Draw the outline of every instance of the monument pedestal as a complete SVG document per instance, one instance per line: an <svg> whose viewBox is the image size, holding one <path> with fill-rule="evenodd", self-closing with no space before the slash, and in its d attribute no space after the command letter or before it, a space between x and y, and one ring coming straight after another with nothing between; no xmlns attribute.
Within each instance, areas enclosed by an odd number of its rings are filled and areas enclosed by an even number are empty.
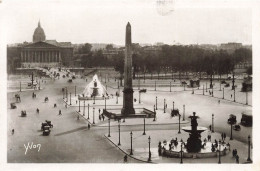
<svg viewBox="0 0 260 171"><path fill-rule="evenodd" d="M134 92L132 88L126 88L122 91L124 92L123 107L121 111L121 113L123 116L132 115L130 114L135 114L135 111L133 107L133 92Z"/></svg>

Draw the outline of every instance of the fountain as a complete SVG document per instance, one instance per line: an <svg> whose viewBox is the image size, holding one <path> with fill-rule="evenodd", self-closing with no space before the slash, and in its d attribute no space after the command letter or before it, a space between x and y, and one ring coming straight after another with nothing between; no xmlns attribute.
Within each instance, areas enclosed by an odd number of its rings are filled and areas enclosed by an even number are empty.
<svg viewBox="0 0 260 171"><path fill-rule="evenodd" d="M194 152L192 153L200 152L201 150L202 145L201 136L200 134L206 130L208 129L204 127L198 127L197 118L199 117L194 115L197 113L193 112L193 116L189 116L190 119L191 117L191 126L189 127L183 127L182 130L189 133L189 138L188 138L186 147L188 152Z"/></svg>
<svg viewBox="0 0 260 171"><path fill-rule="evenodd" d="M97 75L95 74L93 77L92 81L87 85L83 92L83 94L79 95L78 98L80 100L93 100L93 99L97 100L101 100L105 98L109 98L106 88L103 86L99 80Z"/></svg>

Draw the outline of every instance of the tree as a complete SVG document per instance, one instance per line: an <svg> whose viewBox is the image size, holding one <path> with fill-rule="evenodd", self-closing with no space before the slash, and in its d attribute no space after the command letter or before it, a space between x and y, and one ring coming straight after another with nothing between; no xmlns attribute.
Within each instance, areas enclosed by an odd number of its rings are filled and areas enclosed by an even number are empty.
<svg viewBox="0 0 260 171"><path fill-rule="evenodd" d="M107 46L106 44L106 50L112 50L113 49L113 45L112 44L108 44Z"/></svg>
<svg viewBox="0 0 260 171"><path fill-rule="evenodd" d="M123 86L122 82L124 71L124 54L125 53L121 52L116 55L115 56L114 61L115 67L114 65L115 70L119 72L120 74L120 86Z"/></svg>

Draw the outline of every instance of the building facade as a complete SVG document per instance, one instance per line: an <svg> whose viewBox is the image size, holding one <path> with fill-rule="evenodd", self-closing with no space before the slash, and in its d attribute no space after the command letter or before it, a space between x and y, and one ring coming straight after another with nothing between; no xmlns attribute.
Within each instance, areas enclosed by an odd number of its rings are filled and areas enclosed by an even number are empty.
<svg viewBox="0 0 260 171"><path fill-rule="evenodd" d="M33 38L33 42L26 42L14 45L8 45L7 50L7 59L8 73L16 68L25 68L46 67L59 67L63 66L68 67L73 64L73 45L69 42L58 42L55 40L46 40L46 37L44 31L39 21L38 26L34 31Z"/></svg>

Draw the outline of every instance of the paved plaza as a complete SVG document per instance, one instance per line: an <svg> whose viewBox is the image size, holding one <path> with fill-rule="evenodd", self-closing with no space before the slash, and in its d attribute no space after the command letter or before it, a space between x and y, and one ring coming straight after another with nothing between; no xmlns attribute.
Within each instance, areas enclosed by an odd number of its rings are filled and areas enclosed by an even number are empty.
<svg viewBox="0 0 260 171"><path fill-rule="evenodd" d="M14 75L9 77L8 84L8 100L8 145L7 154L8 162L13 163L29 163L33 162L38 163L66 162L83 163L124 163L123 158L125 154L129 154L130 140L130 132L133 131L133 143L134 155L128 158L128 162L147 162L148 152L148 136L151 136L152 163L180 163L180 158L169 158L158 156L158 141L169 140L175 137L186 140L189 134L182 131L178 135L179 122L179 118L170 115L174 103L174 109L179 109L180 115L180 127L190 126L190 120L188 117L195 111L199 117L198 122L199 126L209 127L212 123L212 114L214 114L214 127L215 133L211 133L213 139L220 139L220 133L226 133L228 142L231 144L231 150L236 148L240 157L240 163L245 163L247 158L247 143L248 135L252 136L252 127L246 127L242 126L240 131L233 130L233 136L234 140L229 140L230 134L230 125L226 123L230 114L236 115L239 124L242 111L252 111L252 94L248 92L248 105L245 104L246 94L236 90L236 102L230 99L230 95L233 91L229 88L225 88L225 99L222 99L223 92L219 90L219 81L214 81L214 98L205 91L203 96L202 85L206 85L206 81L203 80L199 89L194 89L194 95L191 88L185 88L180 85L180 81L176 79L174 87L161 86L158 82L155 92L154 82L159 80L145 80L145 87L143 81L139 88L137 79L133 81L134 87L134 108L146 108L153 111L157 100L156 121L152 118L146 118L145 123L146 135L142 135L144 127L144 119L140 118L126 118L125 121L120 123L121 129L121 145L118 149L118 121L111 119L110 124L111 137L108 139L108 118L99 119L99 108L101 113L105 107L105 100L96 100L94 105L92 100L85 101L85 114L83 117L83 102L82 100L79 112L79 102L75 103L77 95L82 93L85 87L92 79L93 74L83 78L79 75L74 79L72 83L68 83L68 78L37 78L41 83L41 90L35 90L23 88L19 93L19 86L20 81L25 85L29 80L29 76L16 76ZM118 87L118 82L114 80L114 75L109 77L109 81L104 79L104 71L103 75L102 84L107 87L108 93L114 96L106 101L106 109L115 110L121 110L122 106L122 93L123 87ZM42 136L41 125L45 120L50 120L53 125L49 136ZM184 159L184 163L217 163L219 158L208 158L206 159ZM221 158L222 163L235 163L235 159L232 156L232 150L226 155ZM10 109L10 103L15 101L14 95L17 93L21 95L21 103L16 103L18 109ZM62 88L67 87L67 91L72 94L72 105L70 105L70 98L63 98ZM40 150L34 148L26 150L27 143L41 144ZM139 94L137 89L146 88L148 92ZM28 117L21 117L21 110L26 110ZM169 84L173 80L163 80L162 84ZM202 136L202 140L211 131L207 130ZM117 102L115 94L121 92ZM164 98L167 105L164 113ZM36 93L36 98L32 98L32 92ZM48 97L49 101L44 102L44 97ZM238 90L241 83L237 81ZM14 135L10 130L15 129ZM86 105L89 104L89 113ZM93 124L93 116L95 119L95 124ZM59 115L59 110L61 110L62 115ZM39 113L35 112L38 107ZM54 104L58 105L54 109ZM76 87L76 97L75 94L75 85ZM90 123L90 129L87 128ZM93 114L93 107L95 110Z"/></svg>

